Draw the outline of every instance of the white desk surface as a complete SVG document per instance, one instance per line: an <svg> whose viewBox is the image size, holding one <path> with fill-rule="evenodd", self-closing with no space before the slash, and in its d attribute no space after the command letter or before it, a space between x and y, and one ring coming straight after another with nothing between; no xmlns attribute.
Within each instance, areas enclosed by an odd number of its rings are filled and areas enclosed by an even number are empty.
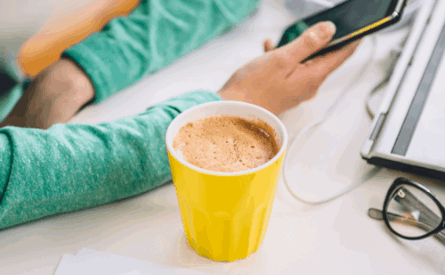
<svg viewBox="0 0 445 275"><path fill-rule="evenodd" d="M259 250L246 259L229 263L215 262L199 256L187 245L180 217L174 186L168 184L136 197L87 210L52 217L0 231L0 275L25 274L49 275L54 273L63 254L74 254L83 247L168 265L217 274L445 274L445 248L433 238L420 241L406 241L392 236L381 222L370 219L366 214L369 207L381 208L388 187L397 176L406 176L426 184L445 202L445 193L443 187L428 180L384 169L378 175L346 195L330 203L316 207L300 203L291 197L281 178L278 188L266 236ZM265 0L255 15L232 31L162 70L100 104L84 110L72 121L94 123L113 120L140 112L152 105L186 92L199 89L218 90L235 70L252 59L262 54L262 42L267 36L277 42L283 30L295 18L281 6L283 1ZM388 51L400 41L400 35L391 34L377 37L377 58L360 82L356 84L331 118L321 127L295 156L308 167L307 172L292 178L303 187L344 183L359 175L359 169L367 169L367 164L359 157L359 150L369 130L370 120L364 109L365 96L383 77L383 69ZM326 80L315 99L292 110L281 116L292 138L304 125L321 115L355 73L362 67L371 51L371 42L367 37L352 58Z"/></svg>

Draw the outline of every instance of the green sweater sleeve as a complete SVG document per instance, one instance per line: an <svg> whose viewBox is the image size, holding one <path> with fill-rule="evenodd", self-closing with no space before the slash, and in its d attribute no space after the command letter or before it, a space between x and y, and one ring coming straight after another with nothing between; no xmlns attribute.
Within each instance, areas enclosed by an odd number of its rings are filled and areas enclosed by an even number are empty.
<svg viewBox="0 0 445 275"><path fill-rule="evenodd" d="M166 1L159 0L141 0L139 6L128 16L114 19L107 24L102 31L93 34L81 42L66 50L61 56L73 60L81 66L90 78L96 91L95 102L101 101L118 91L134 83L149 73L153 73L191 51L199 47L213 38L237 24L255 10L259 0L173 0Z"/></svg>
<svg viewBox="0 0 445 275"><path fill-rule="evenodd" d="M220 99L219 95L209 92L192 92L150 108L138 115L113 122L95 125L81 124L58 124L47 130L8 127L0 129L0 158L2 166L0 173L0 229L54 214L68 212L99 205L139 194L169 181L171 177L165 142L165 133L170 122L181 112L195 105Z"/></svg>

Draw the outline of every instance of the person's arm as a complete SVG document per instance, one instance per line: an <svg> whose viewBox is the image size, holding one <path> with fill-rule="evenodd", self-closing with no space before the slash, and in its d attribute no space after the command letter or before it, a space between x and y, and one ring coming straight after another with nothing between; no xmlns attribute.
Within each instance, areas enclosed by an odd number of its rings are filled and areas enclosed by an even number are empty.
<svg viewBox="0 0 445 275"><path fill-rule="evenodd" d="M121 119L114 122L95 125L81 124L62 124L56 125L47 130L7 127L0 130L0 229L54 214L69 212L102 204L132 196L142 193L169 181L171 176L165 144L165 133L170 122L180 113L186 109L201 103L220 100L220 96L210 92L193 92L167 101L133 117Z"/></svg>
<svg viewBox="0 0 445 275"><path fill-rule="evenodd" d="M0 124L0 128L7 126L28 127L46 129L56 123L67 122L83 106L84 106L94 98L94 89L88 77L76 63L65 59L61 59L40 73L27 87L25 92L21 95L21 87L17 87L13 97L8 100L4 107L10 107L11 102L15 103L18 97L20 99L5 119ZM2 110L3 115L9 110Z"/></svg>
<svg viewBox="0 0 445 275"><path fill-rule="evenodd" d="M63 58L71 59L82 67L91 80L95 91L94 102L98 102L136 82L144 76L155 72L214 38L240 22L255 10L259 0L208 0L200 1L178 0L163 1L159 0L142 0L138 7L128 16L114 19L108 23L102 31L93 34L78 44L71 47L62 54Z"/></svg>

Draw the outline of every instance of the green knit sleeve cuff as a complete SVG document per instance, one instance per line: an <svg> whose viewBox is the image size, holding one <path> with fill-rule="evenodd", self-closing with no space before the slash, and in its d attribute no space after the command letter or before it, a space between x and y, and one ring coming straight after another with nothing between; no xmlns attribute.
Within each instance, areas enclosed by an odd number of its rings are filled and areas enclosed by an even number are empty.
<svg viewBox="0 0 445 275"><path fill-rule="evenodd" d="M61 57L68 59L78 64L84 71L89 78L95 90L95 96L92 103L98 103L109 97L113 93L116 88L115 85L106 80L113 79L113 75L106 75L111 73L110 69L114 66L107 66L106 56L97 55L102 49L96 49L97 44L93 42L99 34L97 33L85 39L82 43L76 44L64 51ZM109 69L103 69L107 67Z"/></svg>
<svg viewBox="0 0 445 275"><path fill-rule="evenodd" d="M220 101L222 100L220 96L213 92L205 91L198 91L194 92L190 92L185 94L168 100L156 106L165 105L176 110L180 113L194 106L205 103L215 101Z"/></svg>
<svg viewBox="0 0 445 275"><path fill-rule="evenodd" d="M7 184L9 180L11 168L11 164L12 156L11 147L9 137L5 134L0 134L0 162L2 165L2 169L0 169L0 202L2 201L3 195L7 186Z"/></svg>

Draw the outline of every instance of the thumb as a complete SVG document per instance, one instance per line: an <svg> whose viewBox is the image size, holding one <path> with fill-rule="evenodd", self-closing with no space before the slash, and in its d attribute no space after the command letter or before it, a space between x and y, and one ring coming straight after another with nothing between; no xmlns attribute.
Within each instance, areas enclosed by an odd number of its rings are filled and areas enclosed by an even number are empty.
<svg viewBox="0 0 445 275"><path fill-rule="evenodd" d="M291 61L299 63L307 58L313 54L319 51L325 47L331 40L335 33L336 29L335 25L329 21L318 23L304 31L297 39L290 43L278 49L280 51L288 57L294 59Z"/></svg>

